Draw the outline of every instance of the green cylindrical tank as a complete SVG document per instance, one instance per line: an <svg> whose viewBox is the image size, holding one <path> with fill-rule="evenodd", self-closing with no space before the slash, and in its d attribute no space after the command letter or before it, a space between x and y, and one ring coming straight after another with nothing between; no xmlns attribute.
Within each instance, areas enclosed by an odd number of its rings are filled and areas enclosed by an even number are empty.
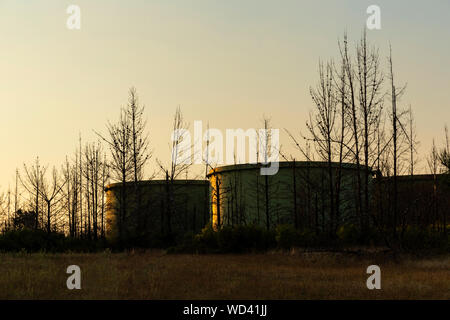
<svg viewBox="0 0 450 320"><path fill-rule="evenodd" d="M208 208L208 192L209 182L205 180L177 180L171 181L161 180L139 181L137 186L132 182L127 182L124 187L122 183L109 184L105 189L107 206L106 219L106 236L110 241L134 239L144 239L148 240L168 235L181 236L189 232L199 232L209 219ZM121 202L126 203L123 207Z"/></svg>
<svg viewBox="0 0 450 320"><path fill-rule="evenodd" d="M346 163L342 164L333 163L329 166L327 162L287 162L279 162L279 171L274 175L265 176L260 173L261 164L241 164L218 167L209 172L211 202L213 226L216 230L219 226L244 224L262 226L269 229L281 224L290 224L300 228L307 228L323 231L334 226L350 223L357 223L359 218L356 213L357 193L357 178L359 170L363 182L364 172L364 167ZM369 185L372 180L372 174L370 174Z"/></svg>

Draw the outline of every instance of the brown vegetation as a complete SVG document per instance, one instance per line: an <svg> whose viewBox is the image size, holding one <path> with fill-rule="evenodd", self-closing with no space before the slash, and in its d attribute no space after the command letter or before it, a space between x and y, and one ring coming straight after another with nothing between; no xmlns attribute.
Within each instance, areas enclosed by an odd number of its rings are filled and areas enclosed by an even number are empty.
<svg viewBox="0 0 450 320"><path fill-rule="evenodd" d="M142 253L60 254L0 254L0 299L450 299L450 271L450 255L424 259L402 258L396 262L384 253L372 253L366 256L346 253L308 253L302 252L237 255L166 255L162 250ZM66 285L66 267L73 264L79 265L81 269L81 290L67 290ZM381 290L368 290L366 286L367 277L366 268L372 264L378 264L381 269Z"/></svg>

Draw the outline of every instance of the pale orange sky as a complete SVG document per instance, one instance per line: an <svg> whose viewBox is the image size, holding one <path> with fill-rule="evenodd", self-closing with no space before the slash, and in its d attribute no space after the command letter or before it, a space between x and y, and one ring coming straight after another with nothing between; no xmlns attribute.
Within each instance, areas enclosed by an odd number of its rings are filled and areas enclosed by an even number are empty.
<svg viewBox="0 0 450 320"><path fill-rule="evenodd" d="M346 29L352 41L358 40L367 17L366 9L371 3L381 6L382 29L368 32L370 41L380 47L384 57L390 41L393 47L396 76L399 84L408 83L407 91L401 103L404 107L411 104L415 112L420 148L421 168L427 167L424 158L435 136L439 144L443 139L443 128L446 122L450 125L450 2L446 0L426 1L282 1L206 1L122 1L0 0L0 130L2 155L0 159L0 192L12 184L15 170L39 156L44 164L60 166L67 155L71 155L76 148L80 131L85 141L94 139L93 129L104 132L106 120L115 120L120 106L127 102L127 92L130 86L136 87L141 100L146 106L154 158L168 159L171 120L176 107L180 104L187 121L201 120L218 129L258 127L263 114L271 116L273 127L295 131L305 128L305 119L312 106L308 87L317 83L317 60L338 57L337 41ZM66 29L67 8L71 3L81 7L81 30ZM290 141L282 133L281 142L289 151Z"/></svg>

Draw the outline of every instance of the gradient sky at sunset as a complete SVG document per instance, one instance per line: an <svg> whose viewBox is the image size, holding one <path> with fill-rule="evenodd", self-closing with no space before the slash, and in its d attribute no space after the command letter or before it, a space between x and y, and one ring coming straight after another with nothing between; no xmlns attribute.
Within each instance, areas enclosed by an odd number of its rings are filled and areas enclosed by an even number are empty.
<svg viewBox="0 0 450 320"><path fill-rule="evenodd" d="M369 40L380 47L383 58L391 41L398 84L408 83L407 90L401 102L403 107L411 104L415 112L420 146L421 168L427 167L424 159L434 137L442 143L444 123L450 123L450 0L422 1L332 1L198 0L194 1L108 0L0 0L0 134L1 138L0 177L0 191L4 191L13 180L15 169L39 156L44 164L60 166L67 155L71 155L77 146L79 132L85 141L95 139L92 129L104 132L106 121L116 119L120 106L126 104L129 86L136 86L141 102L147 106L151 145L156 159L168 160L171 120L176 107L180 105L187 121L202 120L219 129L258 127L263 114L271 117L273 127L295 131L305 128L304 122L312 105L308 88L317 82L317 66L319 59L338 57L337 41L346 30L353 44L360 36L367 17L366 8L373 3L381 7L382 30L368 32ZM71 3L81 7L81 30L70 31L66 28L67 8ZM290 151L290 141L282 134L282 146Z"/></svg>

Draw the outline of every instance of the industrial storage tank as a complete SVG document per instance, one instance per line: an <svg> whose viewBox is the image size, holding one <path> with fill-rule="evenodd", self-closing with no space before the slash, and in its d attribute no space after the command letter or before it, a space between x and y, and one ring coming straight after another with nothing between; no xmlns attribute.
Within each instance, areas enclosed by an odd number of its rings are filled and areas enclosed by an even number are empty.
<svg viewBox="0 0 450 320"><path fill-rule="evenodd" d="M209 199L208 190L210 183L206 180L153 180L149 181L139 181L136 186L134 182L127 182L125 186L121 183L110 184L105 188L107 208L106 217L106 236L109 241L126 240L153 241L162 237L179 237L189 232L197 233L206 225L209 219L208 207Z"/></svg>
<svg viewBox="0 0 450 320"><path fill-rule="evenodd" d="M438 229L448 224L450 220L450 174L445 173L441 174L432 174L404 175L396 177L397 191L397 212L400 213L402 221L410 227L416 227L425 230L430 227ZM394 177L388 177L378 176L374 181L374 196L386 209L393 202L394 186ZM382 216L378 217L379 223L390 224L389 217Z"/></svg>
<svg viewBox="0 0 450 320"><path fill-rule="evenodd" d="M242 164L217 167L209 172L212 221L214 229L227 225L254 225L271 229L281 224L293 225L298 228L314 230L320 232L346 224L357 223L369 217L361 217L356 208L358 193L358 171L363 182L365 167L347 163L310 162L285 161L279 163L279 171L274 175L261 175L261 164ZM372 185L372 171L370 170L369 184Z"/></svg>

